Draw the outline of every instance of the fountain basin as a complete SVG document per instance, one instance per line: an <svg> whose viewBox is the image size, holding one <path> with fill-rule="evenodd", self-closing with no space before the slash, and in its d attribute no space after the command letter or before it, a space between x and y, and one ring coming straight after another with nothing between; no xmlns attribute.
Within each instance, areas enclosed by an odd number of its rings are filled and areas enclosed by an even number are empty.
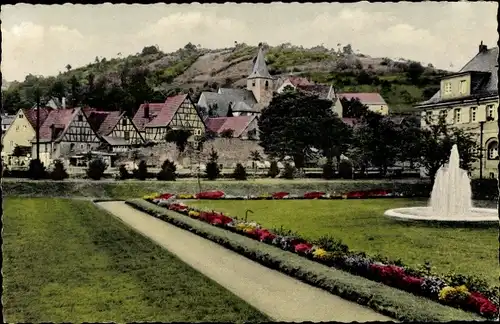
<svg viewBox="0 0 500 324"><path fill-rule="evenodd" d="M406 208L398 208L385 211L384 216L397 220L404 221L420 221L429 222L450 223L473 224L499 224L498 212L497 209L483 208L471 208L469 213L465 215L448 216L436 215L431 207L410 207Z"/></svg>

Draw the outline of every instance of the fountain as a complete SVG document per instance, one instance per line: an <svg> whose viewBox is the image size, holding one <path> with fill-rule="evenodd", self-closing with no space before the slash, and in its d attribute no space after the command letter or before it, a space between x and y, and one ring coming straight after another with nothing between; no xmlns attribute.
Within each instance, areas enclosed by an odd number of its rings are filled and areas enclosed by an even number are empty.
<svg viewBox="0 0 500 324"><path fill-rule="evenodd" d="M400 220L419 221L429 221L457 223L499 223L498 212L496 209L484 208L474 208L472 205L472 194L470 180L466 171L459 168L459 154L457 145L453 145L448 163L440 168L437 173L431 195L430 202L428 207L416 207L400 208L387 210L384 214L385 216Z"/></svg>

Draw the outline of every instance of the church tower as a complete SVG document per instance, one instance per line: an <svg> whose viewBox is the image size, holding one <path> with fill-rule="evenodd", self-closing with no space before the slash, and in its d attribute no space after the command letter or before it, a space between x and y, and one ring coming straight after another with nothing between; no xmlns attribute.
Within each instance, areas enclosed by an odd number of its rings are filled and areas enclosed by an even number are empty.
<svg viewBox="0 0 500 324"><path fill-rule="evenodd" d="M259 50L256 58L254 64L251 74L247 77L247 89L253 92L257 102L263 106L263 107L268 106L272 98L274 86L274 79L269 73L265 60L265 58L262 46L259 46Z"/></svg>

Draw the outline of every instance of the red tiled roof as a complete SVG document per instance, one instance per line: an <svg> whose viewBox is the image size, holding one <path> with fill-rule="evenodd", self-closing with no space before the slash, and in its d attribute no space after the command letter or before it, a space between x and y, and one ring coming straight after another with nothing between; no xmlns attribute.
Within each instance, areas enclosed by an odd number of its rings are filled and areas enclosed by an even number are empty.
<svg viewBox="0 0 500 324"><path fill-rule="evenodd" d="M306 78L297 76L291 76L287 78L294 86L305 85L309 85L313 84Z"/></svg>
<svg viewBox="0 0 500 324"><path fill-rule="evenodd" d="M160 112L164 106L166 104L164 103L150 103L148 104L141 104L141 105L134 116L132 120L132 121L139 131L144 131L145 127L145 125L155 118ZM149 118L144 117L144 112L146 105L149 105Z"/></svg>
<svg viewBox="0 0 500 324"><path fill-rule="evenodd" d="M171 121L178 109L181 105L187 98L187 94L180 94L172 97L168 97L163 107L156 118L155 118L146 125L146 127L150 127L167 126Z"/></svg>
<svg viewBox="0 0 500 324"><path fill-rule="evenodd" d="M348 100L350 100L354 98L358 98L362 104L375 104L386 105L386 103L382 96L378 93L340 93L342 94L338 94L339 98L344 98Z"/></svg>
<svg viewBox="0 0 500 324"><path fill-rule="evenodd" d="M111 111L113 112L109 112L103 123L101 125L98 131L98 133L104 135L108 135L114 128L117 125L124 113L123 113L119 111Z"/></svg>
<svg viewBox="0 0 500 324"><path fill-rule="evenodd" d="M94 130L99 130L101 126L107 118L110 112L100 111L93 111L87 114L86 112L86 114L89 123Z"/></svg>
<svg viewBox="0 0 500 324"><path fill-rule="evenodd" d="M22 109L23 114L34 129L36 129L37 111L37 109ZM53 109L49 107L50 108L40 108L40 124L42 125L46 119L49 114Z"/></svg>
<svg viewBox="0 0 500 324"><path fill-rule="evenodd" d="M52 110L44 122L40 129L40 140L49 141L51 140L52 131L51 128L52 125L56 125L63 128L63 132L59 133L59 135L62 135L69 125L74 118L80 108L74 108L70 109L62 109Z"/></svg>
<svg viewBox="0 0 500 324"><path fill-rule="evenodd" d="M228 117L208 118L206 121L207 128L217 133L220 133L226 130L230 129L234 131L233 137L237 137L241 136L244 131L256 116L235 116L233 117Z"/></svg>

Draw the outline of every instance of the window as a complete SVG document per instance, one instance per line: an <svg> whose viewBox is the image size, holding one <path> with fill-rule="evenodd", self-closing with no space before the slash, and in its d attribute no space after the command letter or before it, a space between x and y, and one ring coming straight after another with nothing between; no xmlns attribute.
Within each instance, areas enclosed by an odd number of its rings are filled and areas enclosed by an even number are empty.
<svg viewBox="0 0 500 324"><path fill-rule="evenodd" d="M267 81L265 81L265 90L268 90L269 86L269 82Z"/></svg>
<svg viewBox="0 0 500 324"><path fill-rule="evenodd" d="M124 139L128 141L130 137L130 135L129 131L124 131Z"/></svg>
<svg viewBox="0 0 500 324"><path fill-rule="evenodd" d="M455 109L454 112L454 122L456 123L460 123L460 109Z"/></svg>
<svg viewBox="0 0 500 324"><path fill-rule="evenodd" d="M452 90L451 83L451 82L446 82L444 86L444 93L448 95L449 93L450 95Z"/></svg>
<svg viewBox="0 0 500 324"><path fill-rule="evenodd" d="M440 110L439 114L440 118L444 118L443 117L445 118L447 115L447 111L445 110Z"/></svg>
<svg viewBox="0 0 500 324"><path fill-rule="evenodd" d="M476 117L477 107L471 107L470 110L470 122L476 122Z"/></svg>
<svg viewBox="0 0 500 324"><path fill-rule="evenodd" d="M494 109L493 105L487 105L486 108L486 114L487 118L488 118L492 120L494 120Z"/></svg>
<svg viewBox="0 0 500 324"><path fill-rule="evenodd" d="M70 145L70 151L74 151L75 145L76 144L72 143Z"/></svg>
<svg viewBox="0 0 500 324"><path fill-rule="evenodd" d="M255 87L255 81L252 81L252 87Z"/></svg>
<svg viewBox="0 0 500 324"><path fill-rule="evenodd" d="M27 128L27 126L25 125L23 125L23 130L26 130Z"/></svg>
<svg viewBox="0 0 500 324"><path fill-rule="evenodd" d="M492 172L491 171L489 175L490 179L495 179L496 178L494 173Z"/></svg>
<svg viewBox="0 0 500 324"><path fill-rule="evenodd" d="M83 116L82 115L78 115L78 120L77 118L78 122L82 122L83 120Z"/></svg>
<svg viewBox="0 0 500 324"><path fill-rule="evenodd" d="M195 128L195 135L196 135L200 136L201 134L201 129L197 128L196 130Z"/></svg>
<svg viewBox="0 0 500 324"><path fill-rule="evenodd" d="M122 126L125 126L123 127L127 126L127 119L125 118L123 118L122 122Z"/></svg>
<svg viewBox="0 0 500 324"><path fill-rule="evenodd" d="M466 88L467 83L466 80L461 80L460 82L460 86L459 90L460 94L465 94L467 89Z"/></svg>
<svg viewBox="0 0 500 324"><path fill-rule="evenodd" d="M24 117L23 114L19 114L19 118L23 118Z"/></svg>
<svg viewBox="0 0 500 324"><path fill-rule="evenodd" d="M83 150L84 148L84 144L80 144L80 149Z"/></svg>
<svg viewBox="0 0 500 324"><path fill-rule="evenodd" d="M499 156L498 153L498 143L497 141L493 141L489 143L487 147L487 156L488 160L497 160Z"/></svg>

